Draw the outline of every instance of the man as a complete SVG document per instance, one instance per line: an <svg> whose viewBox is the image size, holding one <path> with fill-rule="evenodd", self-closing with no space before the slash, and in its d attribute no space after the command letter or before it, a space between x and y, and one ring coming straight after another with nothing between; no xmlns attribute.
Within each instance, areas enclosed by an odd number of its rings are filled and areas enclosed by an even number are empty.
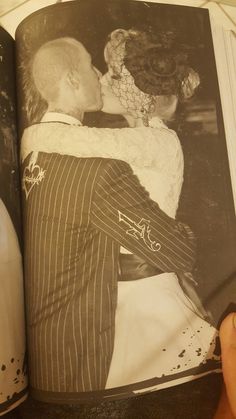
<svg viewBox="0 0 236 419"><path fill-rule="evenodd" d="M33 395L40 400L74 402L81 400L81 392L104 389L110 365L114 340L114 324L117 296L117 283L119 275L119 250L122 245L156 269L163 271L191 271L194 261L194 238L189 228L164 214L141 185L127 163L116 160L100 158L80 158L64 153L56 153L52 145L56 143L66 148L71 132L76 129L78 136L82 136L89 152L89 142L94 130L80 125L85 112L100 110L102 104L98 73L91 63L91 58L80 42L69 38L61 38L44 44L36 54L32 63L32 75L36 87L47 104L48 108L40 123L25 130L22 141L23 176L25 239L25 279L26 283L30 376Z"/></svg>

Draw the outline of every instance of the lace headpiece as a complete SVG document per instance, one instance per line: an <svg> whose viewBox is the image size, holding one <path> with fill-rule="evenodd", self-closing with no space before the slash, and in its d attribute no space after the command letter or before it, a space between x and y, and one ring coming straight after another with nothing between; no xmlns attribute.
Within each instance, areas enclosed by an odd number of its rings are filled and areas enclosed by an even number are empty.
<svg viewBox="0 0 236 419"><path fill-rule="evenodd" d="M112 77L111 88L113 92L119 99L122 106L138 118L142 117L146 126L148 123L148 115L154 111L158 96L167 95L175 95L181 98L187 98L191 96L199 83L199 76L193 69L189 67L187 62L188 56L187 52L174 51L172 47L172 33L165 33L157 35L149 32L142 32L130 30L117 29L111 33L110 38L105 48L105 59L108 65Z"/></svg>

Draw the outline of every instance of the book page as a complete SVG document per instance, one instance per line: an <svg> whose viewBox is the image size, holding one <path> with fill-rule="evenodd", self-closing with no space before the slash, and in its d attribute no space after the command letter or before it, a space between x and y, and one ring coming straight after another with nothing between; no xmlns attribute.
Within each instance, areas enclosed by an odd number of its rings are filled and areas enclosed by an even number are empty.
<svg viewBox="0 0 236 419"><path fill-rule="evenodd" d="M1 108L0 117L0 280L1 284L0 303L0 332L1 336L0 355L0 415L6 413L25 399L27 390L27 381L25 359L25 331L22 256L21 258L22 244L20 190L20 178L18 160L18 148L16 130L16 107L14 61L14 40L0 27L0 104Z"/></svg>
<svg viewBox="0 0 236 419"><path fill-rule="evenodd" d="M27 306L32 394L40 400L78 403L103 398L121 398L176 385L220 370L220 358L217 326L229 305L235 298L235 263L236 231L233 192L217 76L208 11L202 9L141 2L101 2L90 1L59 4L37 12L22 23L16 32L20 131L22 135L21 153L22 165L22 190L24 206ZM193 264L190 256L196 244L196 253Z"/></svg>
<svg viewBox="0 0 236 419"><path fill-rule="evenodd" d="M35 0L8 0L6 3L5 1L3 6L1 3L0 10L0 20L1 24L6 30L14 39L15 33L17 27L22 20L37 10L53 4L57 2L56 0L39 0L41 1Z"/></svg>

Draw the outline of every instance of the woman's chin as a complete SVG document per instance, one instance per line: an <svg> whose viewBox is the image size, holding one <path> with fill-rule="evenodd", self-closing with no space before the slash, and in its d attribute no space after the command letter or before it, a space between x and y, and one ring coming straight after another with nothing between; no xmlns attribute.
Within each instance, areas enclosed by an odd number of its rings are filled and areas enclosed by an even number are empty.
<svg viewBox="0 0 236 419"><path fill-rule="evenodd" d="M105 89L103 85L102 92L102 99L103 105L101 109L102 112L115 115L122 115L126 112L125 111L121 105L119 99L108 91L108 89Z"/></svg>
<svg viewBox="0 0 236 419"><path fill-rule="evenodd" d="M107 106L103 106L101 109L101 110L103 113L112 114L118 114L115 112L113 112L111 108Z"/></svg>
<svg viewBox="0 0 236 419"><path fill-rule="evenodd" d="M125 113L121 106L116 106L116 104L112 103L106 103L103 99L103 105L101 109L102 112L115 115L124 115Z"/></svg>

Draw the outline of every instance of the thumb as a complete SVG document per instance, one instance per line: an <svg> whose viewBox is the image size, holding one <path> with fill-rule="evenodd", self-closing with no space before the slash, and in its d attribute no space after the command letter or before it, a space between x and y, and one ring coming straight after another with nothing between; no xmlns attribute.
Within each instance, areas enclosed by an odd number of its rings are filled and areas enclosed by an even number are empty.
<svg viewBox="0 0 236 419"><path fill-rule="evenodd" d="M233 414L236 418L236 313L231 313L224 319L221 325L220 330L220 337L222 357L222 367L225 385L228 398L231 408Z"/></svg>

